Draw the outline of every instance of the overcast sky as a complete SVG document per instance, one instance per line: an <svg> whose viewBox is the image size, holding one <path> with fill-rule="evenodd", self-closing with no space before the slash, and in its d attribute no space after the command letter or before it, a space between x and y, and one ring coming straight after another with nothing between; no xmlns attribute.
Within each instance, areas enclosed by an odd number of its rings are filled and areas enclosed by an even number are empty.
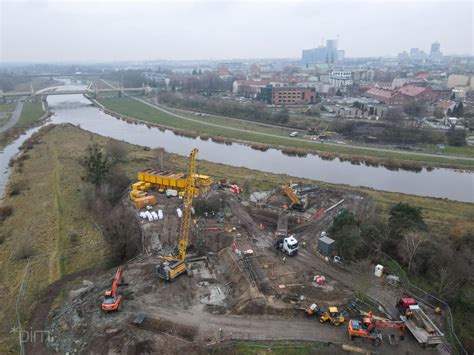
<svg viewBox="0 0 474 355"><path fill-rule="evenodd" d="M446 54L473 54L473 1L426 0L412 1L355 0L287 1L178 1L103 0L87 1L65 0L0 0L0 59L4 62L20 61L24 62L107 61L169 59L221 59L242 58L301 57L301 50L319 45L323 39L339 38L339 48L344 49L349 57L394 55L415 46L428 52L433 41L440 41L442 52Z"/></svg>

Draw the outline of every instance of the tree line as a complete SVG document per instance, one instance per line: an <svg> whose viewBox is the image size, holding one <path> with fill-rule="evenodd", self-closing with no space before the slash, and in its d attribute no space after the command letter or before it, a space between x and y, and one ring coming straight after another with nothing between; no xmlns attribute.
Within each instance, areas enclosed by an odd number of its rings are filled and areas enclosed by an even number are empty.
<svg viewBox="0 0 474 355"><path fill-rule="evenodd" d="M224 99L215 97L206 97L197 94L191 95L182 93L164 92L158 92L157 97L159 102L170 106L183 108L226 116L267 123L273 123L284 124L289 121L289 113L287 109L283 108L275 112L270 111L263 103L242 103L228 99Z"/></svg>

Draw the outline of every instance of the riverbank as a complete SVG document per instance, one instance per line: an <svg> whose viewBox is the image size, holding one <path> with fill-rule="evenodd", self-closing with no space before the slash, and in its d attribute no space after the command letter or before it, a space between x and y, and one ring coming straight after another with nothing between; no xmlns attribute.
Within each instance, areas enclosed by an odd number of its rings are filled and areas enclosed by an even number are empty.
<svg viewBox="0 0 474 355"><path fill-rule="evenodd" d="M380 165L393 169L402 169L419 171L423 168L441 167L468 170L474 170L474 159L426 154L407 153L398 151L393 151L352 147L330 144L323 144L304 139L294 138L289 138L286 130L278 128L271 128L252 123L246 123L244 128L235 127L236 122L213 116L203 117L197 116L193 118L171 112L164 108L143 101L137 98L126 97L127 98L103 98L94 102L108 113L116 117L131 121L136 121L174 130L178 129L184 135L192 136L203 135L220 139L241 142L252 145L259 144L262 149L276 148L293 155L315 154L325 159L333 159L337 157L359 164L366 163L371 166Z"/></svg>
<svg viewBox="0 0 474 355"><path fill-rule="evenodd" d="M4 132L0 133L0 148L5 147L16 139L27 130L36 126L40 125L52 114L49 110L46 102L42 101L43 102L24 102L22 110L18 122L16 122L14 126Z"/></svg>
<svg viewBox="0 0 474 355"><path fill-rule="evenodd" d="M9 328L15 326L14 307L18 290L22 280L27 262L25 258L20 258L18 247L25 235L31 248L32 257L27 286L26 301L22 313L22 319L26 320L37 296L49 284L64 275L87 268L102 266L107 253L95 225L83 211L79 189L81 185L82 168L79 162L89 143L96 142L103 146L111 139L87 132L71 125L46 126L23 146L29 150L23 152L10 177L3 204L12 209L12 214L0 224L0 280L4 291L0 297L3 312L1 322ZM273 174L199 160L198 167L200 173L211 175L215 180L227 178L241 186L250 186L252 191L273 189L290 180L319 185L324 188L364 194L374 200L381 218L386 219L390 207L399 202L405 202L422 208L425 220L434 233L433 238L445 238L458 230L465 231L474 229L474 208L472 204L439 199L422 197L326 183L293 177L282 174ZM137 171L157 164L158 151L124 143L128 155L117 165L130 179L134 179ZM185 171L188 157L166 153L163 157L165 170ZM2 331L0 352L6 351L15 346L16 337Z"/></svg>

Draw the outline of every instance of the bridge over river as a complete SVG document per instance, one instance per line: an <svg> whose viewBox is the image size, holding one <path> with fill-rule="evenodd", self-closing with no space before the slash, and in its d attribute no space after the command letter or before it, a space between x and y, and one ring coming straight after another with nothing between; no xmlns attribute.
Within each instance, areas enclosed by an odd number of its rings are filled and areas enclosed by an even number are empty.
<svg viewBox="0 0 474 355"><path fill-rule="evenodd" d="M144 85L142 87L134 88L125 88L121 86L115 88L113 87L102 89L98 89L95 84L91 83L86 89L60 90L56 88L52 89L45 89L37 91L34 91L32 86L30 91L18 92L4 92L0 90L0 102L6 102L8 98L23 97L35 98L39 97L43 97L53 95L60 95L81 94L83 95L88 94L93 97L96 98L98 94L109 93L117 93L118 96L122 96L126 93L140 93L145 94L149 93L152 89L148 86Z"/></svg>

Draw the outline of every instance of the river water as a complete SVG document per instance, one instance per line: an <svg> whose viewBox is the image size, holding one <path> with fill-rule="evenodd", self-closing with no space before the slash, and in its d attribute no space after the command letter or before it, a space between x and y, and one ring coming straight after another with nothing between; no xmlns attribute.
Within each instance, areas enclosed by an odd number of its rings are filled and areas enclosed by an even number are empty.
<svg viewBox="0 0 474 355"><path fill-rule="evenodd" d="M468 202L474 202L474 174L447 169L423 170L419 172L401 171L392 171L382 167L370 167L363 165L354 165L349 162L342 162L337 159L326 161L317 156L297 157L288 156L275 149L270 149L265 152L254 150L249 146L235 143L227 145L185 137L177 136L170 130L161 131L157 128L127 123L109 116L95 107L81 95L62 95L60 96L48 96L49 107L54 113L49 122L56 123L72 123L88 131L134 144L152 148L163 147L169 152L187 156L193 147L199 148L199 158L213 162L254 169L274 173L284 173L294 176L334 183L368 187L381 190L425 196L439 197ZM3 193L3 188L8 176L8 162L24 140L38 128L31 130L0 152L1 160L0 171L4 172L0 177L0 193ZM67 86L59 88L69 89L78 88L78 86Z"/></svg>

